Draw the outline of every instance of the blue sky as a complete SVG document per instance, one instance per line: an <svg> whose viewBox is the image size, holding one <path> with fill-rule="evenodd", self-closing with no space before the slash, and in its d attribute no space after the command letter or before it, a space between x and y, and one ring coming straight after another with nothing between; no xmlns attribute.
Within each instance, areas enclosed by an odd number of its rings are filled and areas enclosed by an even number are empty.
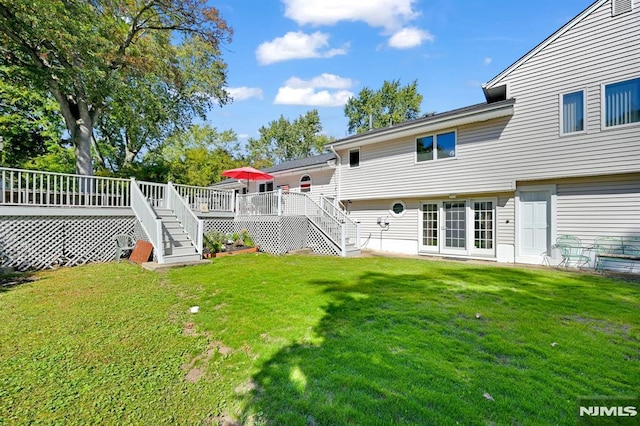
<svg viewBox="0 0 640 426"><path fill-rule="evenodd" d="M344 116L343 107L347 99L358 94L362 88L379 89L385 80L400 80L403 86L417 79L419 92L423 95L422 112L442 112L484 101L481 84L487 82L590 5L592 0L547 0L529 1L495 0L216 0L210 3L218 9L234 31L233 42L223 46L223 55L228 67L228 86L235 100L229 105L215 109L208 115L208 123L220 130L234 129L242 143L249 137L257 137L259 128L282 116L292 120L312 109L319 111L325 133L336 138L347 137L347 120Z"/></svg>

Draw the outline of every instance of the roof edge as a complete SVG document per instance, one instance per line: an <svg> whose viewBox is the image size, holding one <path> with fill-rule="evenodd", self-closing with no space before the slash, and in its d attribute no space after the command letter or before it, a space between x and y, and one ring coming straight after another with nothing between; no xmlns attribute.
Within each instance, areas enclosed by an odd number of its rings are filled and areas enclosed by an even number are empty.
<svg viewBox="0 0 640 426"><path fill-rule="evenodd" d="M590 14L609 0L597 0L563 26L521 57L500 73L488 82L483 84L482 88L485 94L487 93L487 89L491 88L498 82L509 74L541 50L572 28Z"/></svg>

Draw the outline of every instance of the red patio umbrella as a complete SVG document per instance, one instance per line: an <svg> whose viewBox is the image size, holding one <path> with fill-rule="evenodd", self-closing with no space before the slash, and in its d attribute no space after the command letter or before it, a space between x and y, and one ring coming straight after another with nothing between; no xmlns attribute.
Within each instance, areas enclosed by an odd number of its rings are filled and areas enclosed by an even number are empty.
<svg viewBox="0 0 640 426"><path fill-rule="evenodd" d="M254 180L271 180L275 178L271 175L261 171L252 167L243 167L239 168L222 171L223 176L239 179Z"/></svg>
<svg viewBox="0 0 640 426"><path fill-rule="evenodd" d="M265 172L259 170L249 166L222 171L223 176L234 178L241 180L241 179L258 181L263 180L272 180L275 178L273 176ZM248 181L247 184L248 187Z"/></svg>

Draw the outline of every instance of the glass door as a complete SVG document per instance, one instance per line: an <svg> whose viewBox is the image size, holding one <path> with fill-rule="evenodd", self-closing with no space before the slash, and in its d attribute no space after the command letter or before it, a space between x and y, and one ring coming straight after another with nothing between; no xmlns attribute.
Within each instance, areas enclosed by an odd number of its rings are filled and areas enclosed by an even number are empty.
<svg viewBox="0 0 640 426"><path fill-rule="evenodd" d="M422 206L422 220L421 227L422 233L420 243L420 249L426 251L439 252L439 203L424 203Z"/></svg>
<svg viewBox="0 0 640 426"><path fill-rule="evenodd" d="M447 201L443 203L444 227L444 236L442 244L442 253L461 254L467 252L466 204L466 201Z"/></svg>

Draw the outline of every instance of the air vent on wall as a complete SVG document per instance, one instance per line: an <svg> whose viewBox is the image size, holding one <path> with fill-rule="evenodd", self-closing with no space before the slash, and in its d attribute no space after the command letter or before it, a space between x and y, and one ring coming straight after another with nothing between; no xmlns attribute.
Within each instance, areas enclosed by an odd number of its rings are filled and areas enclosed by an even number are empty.
<svg viewBox="0 0 640 426"><path fill-rule="evenodd" d="M633 9L634 4L634 0L612 0L612 16L616 16L630 11Z"/></svg>

